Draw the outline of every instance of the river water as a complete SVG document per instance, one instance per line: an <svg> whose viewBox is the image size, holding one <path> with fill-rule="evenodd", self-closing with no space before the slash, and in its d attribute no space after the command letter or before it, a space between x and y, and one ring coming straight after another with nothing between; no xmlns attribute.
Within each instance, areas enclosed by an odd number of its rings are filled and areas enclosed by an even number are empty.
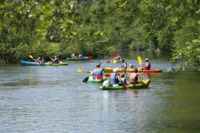
<svg viewBox="0 0 200 133"><path fill-rule="evenodd" d="M156 54L133 52L122 53L123 58L129 63L139 66L136 56L140 55L144 61L147 56L152 64L152 69L162 69L163 73L153 74L150 75L151 83L147 89L133 90L124 90L104 91L98 90L101 84L83 83L82 80L90 74L86 73L79 73L76 69L81 69L87 71L94 69L96 63L101 62L103 67L119 67L119 65L105 62L113 59L95 59L90 61L76 62L70 61L68 66L26 66L3 64L0 65L0 133L88 133L111 133L156 132L200 132L200 89L199 85L200 79L200 72L188 72L170 73L166 71L172 66L168 63L170 58L166 53L162 54Z"/></svg>

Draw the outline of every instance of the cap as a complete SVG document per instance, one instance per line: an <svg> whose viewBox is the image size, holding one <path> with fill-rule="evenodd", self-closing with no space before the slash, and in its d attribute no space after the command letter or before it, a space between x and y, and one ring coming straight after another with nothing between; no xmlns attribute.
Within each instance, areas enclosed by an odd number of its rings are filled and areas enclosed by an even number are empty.
<svg viewBox="0 0 200 133"><path fill-rule="evenodd" d="M145 59L148 60L148 58Z"/></svg>

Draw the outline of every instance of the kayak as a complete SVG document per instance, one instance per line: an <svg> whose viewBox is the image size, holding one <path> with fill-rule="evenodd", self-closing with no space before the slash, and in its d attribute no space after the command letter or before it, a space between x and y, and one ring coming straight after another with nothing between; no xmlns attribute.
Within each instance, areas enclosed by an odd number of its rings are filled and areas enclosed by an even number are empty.
<svg viewBox="0 0 200 133"><path fill-rule="evenodd" d="M113 63L117 64L118 63L122 61L120 60L114 60Z"/></svg>
<svg viewBox="0 0 200 133"><path fill-rule="evenodd" d="M145 83L139 83L137 84L125 85L131 89L136 89L147 88L148 87L150 83L150 79L145 79L147 80L141 80ZM124 86L107 86L105 87L103 86L98 87L101 89L99 90L122 90L127 88Z"/></svg>
<svg viewBox="0 0 200 133"><path fill-rule="evenodd" d="M67 61L79 61L90 60L90 58L86 57L82 57L84 58L75 58L77 59L73 58L66 58Z"/></svg>
<svg viewBox="0 0 200 133"><path fill-rule="evenodd" d="M59 66L68 65L68 63L62 63L48 64L50 63L39 64L35 62L22 61L20 62L21 66Z"/></svg>
<svg viewBox="0 0 200 133"><path fill-rule="evenodd" d="M156 69L152 70L138 70L138 72L152 73L162 72L162 69ZM114 69L117 69L115 68L111 68L105 67L104 70L104 72L108 73L112 73ZM134 72L134 69L127 69L126 72ZM123 69L119 68L117 68L118 72L123 72Z"/></svg>
<svg viewBox="0 0 200 133"><path fill-rule="evenodd" d="M98 79L94 78L91 76L90 76L87 82L90 83L103 83L106 79L104 76L103 79Z"/></svg>

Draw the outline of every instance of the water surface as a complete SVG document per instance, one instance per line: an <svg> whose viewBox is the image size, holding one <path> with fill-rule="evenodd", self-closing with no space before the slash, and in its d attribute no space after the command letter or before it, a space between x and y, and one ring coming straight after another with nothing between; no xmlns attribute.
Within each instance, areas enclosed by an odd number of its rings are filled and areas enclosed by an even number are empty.
<svg viewBox="0 0 200 133"><path fill-rule="evenodd" d="M90 74L86 73L79 73L76 69L81 69L88 71L94 69L96 63L101 62L102 66L111 67L119 67L119 64L106 63L107 60L112 60L113 57L109 59L103 59L80 62L68 62L69 66L27 66L0 64L0 71L1 75L0 80L0 132L5 133L33 133L37 132L44 133L56 133L54 132L65 133L109 133L156 132L200 132L200 96L199 98L200 90L199 84L200 78L200 72L191 72L169 73L166 71L172 66L168 63L170 58L164 54L154 54L134 52L125 52L123 55L128 64L134 64L139 67L137 56L140 55L144 61L147 56L152 64L152 69L163 69L163 73L153 74L150 75L151 83L148 89L132 90L103 91L99 90L99 84L93 84L83 83L82 80Z"/></svg>

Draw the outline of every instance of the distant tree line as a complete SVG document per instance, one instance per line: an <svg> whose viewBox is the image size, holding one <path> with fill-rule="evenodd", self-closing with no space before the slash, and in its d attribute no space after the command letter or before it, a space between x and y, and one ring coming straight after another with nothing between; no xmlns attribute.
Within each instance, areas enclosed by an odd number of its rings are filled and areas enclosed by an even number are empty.
<svg viewBox="0 0 200 133"><path fill-rule="evenodd" d="M10 63L15 63L22 59L25 60L29 58L28 55L30 54L36 57L41 56L47 58L50 56L58 55L62 58L69 57L72 52L81 53L84 55L91 55L94 57L105 55L109 55L114 51L131 50L144 51L142 50L157 51L168 51L174 53L171 62L175 62L182 59L185 63L179 66L185 68L189 68L198 67L200 64L200 27L200 7L199 9L200 1L198 0L121 0L38 0L20 0L16 1L4 0L0 0L0 59Z"/></svg>

